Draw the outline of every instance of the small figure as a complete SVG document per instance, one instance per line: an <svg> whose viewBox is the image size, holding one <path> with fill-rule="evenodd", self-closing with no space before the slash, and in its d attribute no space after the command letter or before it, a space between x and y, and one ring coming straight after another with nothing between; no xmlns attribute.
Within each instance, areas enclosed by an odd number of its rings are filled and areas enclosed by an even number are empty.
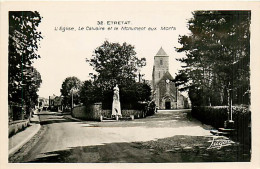
<svg viewBox="0 0 260 169"><path fill-rule="evenodd" d="M112 109L112 118L113 116L117 116L121 117L122 116L121 111L121 106L119 96L119 89L117 83L116 85L113 90L114 90L113 100Z"/></svg>

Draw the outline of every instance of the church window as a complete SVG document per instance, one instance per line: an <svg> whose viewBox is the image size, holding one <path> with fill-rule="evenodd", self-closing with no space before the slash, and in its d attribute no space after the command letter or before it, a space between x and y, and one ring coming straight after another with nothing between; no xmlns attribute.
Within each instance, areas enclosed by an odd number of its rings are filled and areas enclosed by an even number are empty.
<svg viewBox="0 0 260 169"><path fill-rule="evenodd" d="M163 65L163 60L161 58L160 63L160 65Z"/></svg>
<svg viewBox="0 0 260 169"><path fill-rule="evenodd" d="M160 77L160 71L159 73L159 79Z"/></svg>

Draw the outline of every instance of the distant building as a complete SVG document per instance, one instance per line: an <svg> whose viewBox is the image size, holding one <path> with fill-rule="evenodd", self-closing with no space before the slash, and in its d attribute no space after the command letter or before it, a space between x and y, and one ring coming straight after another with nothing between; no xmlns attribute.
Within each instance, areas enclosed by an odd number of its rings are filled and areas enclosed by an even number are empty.
<svg viewBox="0 0 260 169"><path fill-rule="evenodd" d="M169 57L163 49L162 47L161 47L157 54L154 57L154 63L152 77L152 82L153 98L157 107L160 109L179 109L188 108L189 106L188 99L183 96L178 90L174 82L172 82L173 78L169 72Z"/></svg>
<svg viewBox="0 0 260 169"><path fill-rule="evenodd" d="M39 97L38 100L38 105L36 107L39 111L46 110L48 109L49 105L49 100L48 99L43 97Z"/></svg>
<svg viewBox="0 0 260 169"><path fill-rule="evenodd" d="M55 109L54 108L54 100L56 96L54 94L53 96L49 96L49 110Z"/></svg>
<svg viewBox="0 0 260 169"><path fill-rule="evenodd" d="M49 96L49 110L53 111L57 111L58 112L63 111L63 107L62 102L63 98L61 96L57 96L53 95L54 96Z"/></svg>

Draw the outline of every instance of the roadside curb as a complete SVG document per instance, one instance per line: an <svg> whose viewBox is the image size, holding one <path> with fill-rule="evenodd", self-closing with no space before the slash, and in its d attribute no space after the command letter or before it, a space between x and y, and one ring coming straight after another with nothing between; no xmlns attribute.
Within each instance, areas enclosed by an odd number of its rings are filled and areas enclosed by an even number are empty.
<svg viewBox="0 0 260 169"><path fill-rule="evenodd" d="M63 116L63 118L74 120L79 122L83 122L84 121L76 118L75 118L67 116Z"/></svg>
<svg viewBox="0 0 260 169"><path fill-rule="evenodd" d="M8 153L9 157L19 150L22 146L23 146L31 139L32 139L33 136L37 134L41 127L41 125L39 124L34 123L33 125L36 125L36 129L28 136L22 141L14 147L9 150L8 149Z"/></svg>

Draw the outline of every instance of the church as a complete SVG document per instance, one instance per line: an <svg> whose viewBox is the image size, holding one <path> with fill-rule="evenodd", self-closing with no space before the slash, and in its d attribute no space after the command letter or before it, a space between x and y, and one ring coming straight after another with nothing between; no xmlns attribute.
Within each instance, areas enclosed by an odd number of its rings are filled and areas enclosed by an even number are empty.
<svg viewBox="0 0 260 169"><path fill-rule="evenodd" d="M169 57L163 49L162 46L154 57L154 62L152 76L152 89L153 99L158 109L180 109L189 108L188 99L181 94L173 81L172 82L173 78L172 76L169 72Z"/></svg>

